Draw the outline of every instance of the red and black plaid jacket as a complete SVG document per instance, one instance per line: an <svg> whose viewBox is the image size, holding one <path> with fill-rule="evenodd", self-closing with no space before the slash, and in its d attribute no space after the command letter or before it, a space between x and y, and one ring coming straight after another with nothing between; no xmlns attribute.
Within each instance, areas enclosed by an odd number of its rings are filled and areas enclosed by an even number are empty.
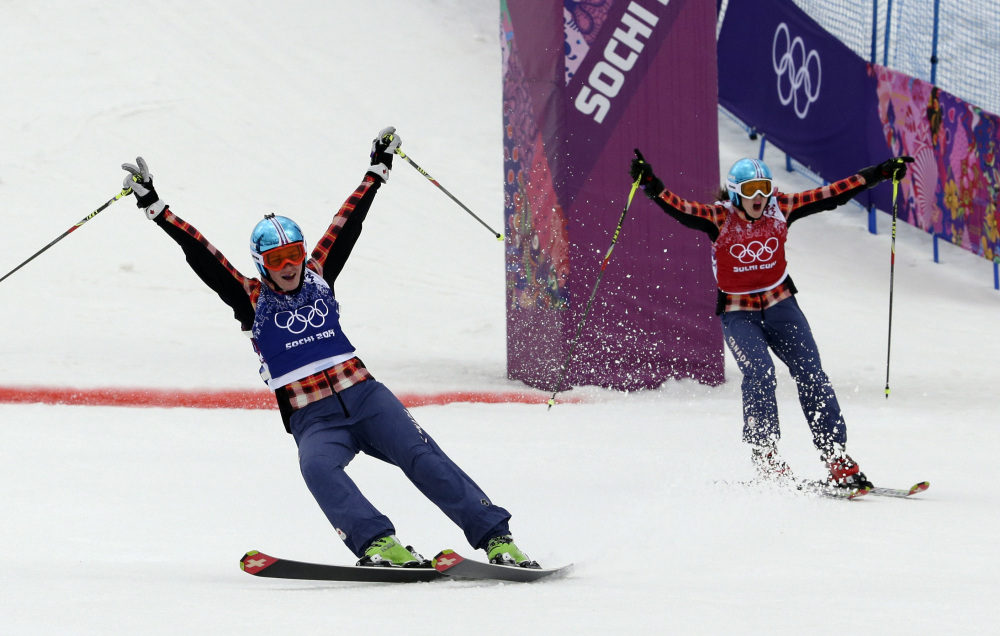
<svg viewBox="0 0 1000 636"><path fill-rule="evenodd" d="M262 281L244 276L198 230L166 208L155 220L181 247L189 264L202 280L220 296L233 310L244 331L249 331L253 324ZM347 260L360 234L365 217L381 184L381 179L366 173L364 180L343 204L310 255L307 266L321 276L333 291L335 281ZM359 358L355 357L330 368L279 388L275 393L285 426L289 428L289 418L294 411L372 377Z"/></svg>
<svg viewBox="0 0 1000 636"><path fill-rule="evenodd" d="M803 192L790 194L775 192L775 199L788 224L815 213L834 209L846 203L863 191L877 183L871 176L871 169L865 169L860 173L822 187ZM667 213L687 227L706 232L714 244L729 214L743 212L723 203L708 205L685 200L665 188L653 201ZM762 310L793 295L797 291L791 278L787 277L784 282L772 289L757 293L743 294L730 294L719 290L716 314L740 310Z"/></svg>

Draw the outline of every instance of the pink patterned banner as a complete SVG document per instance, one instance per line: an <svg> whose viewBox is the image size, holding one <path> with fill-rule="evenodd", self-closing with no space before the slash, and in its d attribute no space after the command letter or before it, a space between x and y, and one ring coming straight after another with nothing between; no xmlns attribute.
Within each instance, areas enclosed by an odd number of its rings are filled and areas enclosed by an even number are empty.
<svg viewBox="0 0 1000 636"><path fill-rule="evenodd" d="M1000 166L997 161L1000 138L1000 119L926 82L873 64L869 70L878 80L877 88L879 112L889 146L896 155L911 155L915 161L908 173L911 177L901 182L898 202L900 217L908 222L994 262L1000 262L1000 237L997 201L1000 193Z"/></svg>

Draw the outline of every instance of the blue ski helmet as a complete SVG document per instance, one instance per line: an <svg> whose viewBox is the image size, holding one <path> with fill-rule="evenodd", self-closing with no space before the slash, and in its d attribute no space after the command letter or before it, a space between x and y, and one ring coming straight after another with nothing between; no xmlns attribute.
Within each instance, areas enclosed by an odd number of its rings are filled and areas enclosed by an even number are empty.
<svg viewBox="0 0 1000 636"><path fill-rule="evenodd" d="M740 185L746 182L757 181L767 181L767 187L759 189L767 196L773 195L774 190L771 172L765 163L757 159L745 158L733 164L727 176L726 185L731 202L737 206L741 205L740 197L741 193Z"/></svg>
<svg viewBox="0 0 1000 636"><path fill-rule="evenodd" d="M261 221L257 223L252 232L250 249L253 260L257 269L263 277L267 277L267 271L264 266L263 253L272 249L297 242L302 242L304 251L306 249L303 235L301 230L295 222L287 217L268 214Z"/></svg>

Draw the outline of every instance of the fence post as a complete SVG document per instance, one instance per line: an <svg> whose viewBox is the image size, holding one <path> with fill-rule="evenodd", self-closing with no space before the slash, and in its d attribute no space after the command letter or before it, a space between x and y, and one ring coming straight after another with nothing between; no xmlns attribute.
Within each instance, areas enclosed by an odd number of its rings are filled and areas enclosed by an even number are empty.
<svg viewBox="0 0 1000 636"><path fill-rule="evenodd" d="M939 23L939 6L940 0L935 0L934 5L934 18L933 29L932 52L930 60L931 64L930 81L932 85L936 84L936 66L938 62L937 52Z"/></svg>
<svg viewBox="0 0 1000 636"><path fill-rule="evenodd" d="M871 45L871 51L870 62L873 64L877 63L877 24L878 4L878 0L873 0L872 24Z"/></svg>
<svg viewBox="0 0 1000 636"><path fill-rule="evenodd" d="M878 5L878 0L873 0L871 36L871 48L870 61L873 65L877 63L877 27ZM868 209L868 229L871 234L877 235L877 221L876 210L873 204L869 204Z"/></svg>
<svg viewBox="0 0 1000 636"><path fill-rule="evenodd" d="M888 0L887 7L887 13L885 31L883 58L883 66L888 67L888 59L891 25L891 18L892 0Z"/></svg>

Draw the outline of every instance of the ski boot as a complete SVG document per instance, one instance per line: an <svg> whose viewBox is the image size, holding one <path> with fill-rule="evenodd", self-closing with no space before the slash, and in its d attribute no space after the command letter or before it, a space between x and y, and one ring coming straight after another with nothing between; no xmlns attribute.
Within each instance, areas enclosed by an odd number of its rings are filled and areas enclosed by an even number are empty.
<svg viewBox="0 0 1000 636"><path fill-rule="evenodd" d="M870 489L874 486L861 471L857 463L846 453L843 445L836 444L822 451L821 458L826 465L829 471L828 483L832 486L843 488Z"/></svg>
<svg viewBox="0 0 1000 636"><path fill-rule="evenodd" d="M532 560L517 547L514 543L510 534L496 536L490 539L485 549L488 555L490 563L500 565L530 568L540 568L539 564Z"/></svg>
<svg viewBox="0 0 1000 636"><path fill-rule="evenodd" d="M756 473L756 479L762 483L771 482L782 484L792 482L794 477L790 468L779 455L774 443L762 445L753 445L751 449L751 457Z"/></svg>
<svg viewBox="0 0 1000 636"><path fill-rule="evenodd" d="M390 535L372 542L366 550L364 556L357 562L357 566L380 567L402 567L406 568L425 567L430 567L430 562L421 555L413 550L412 546L403 547L394 535Z"/></svg>

